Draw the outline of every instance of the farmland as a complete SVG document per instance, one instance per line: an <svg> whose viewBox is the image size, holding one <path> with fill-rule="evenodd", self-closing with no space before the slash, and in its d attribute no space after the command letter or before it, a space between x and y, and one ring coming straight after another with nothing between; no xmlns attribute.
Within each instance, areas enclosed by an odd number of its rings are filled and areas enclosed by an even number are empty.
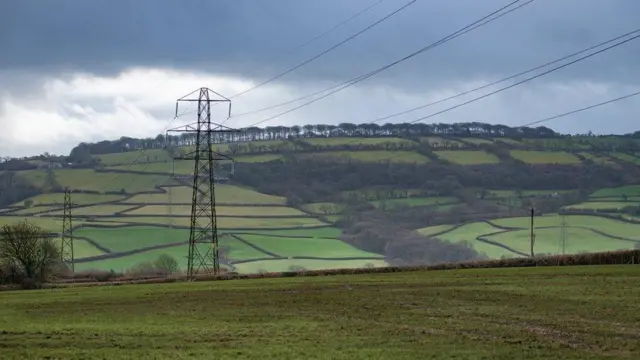
<svg viewBox="0 0 640 360"><path fill-rule="evenodd" d="M45 358L194 358L233 357L271 359L296 358L425 358L494 358L561 359L634 358L640 349L637 339L640 320L636 299L640 296L640 288L630 285L640 281L638 266L604 266L463 270L406 273L226 281L60 289L41 291L0 293L0 345L5 359ZM225 311L210 311L212 302Z"/></svg>
<svg viewBox="0 0 640 360"><path fill-rule="evenodd" d="M531 139L488 136L453 136L449 133L409 136L329 136L276 138L278 131L271 129L269 134L255 133L252 140L212 145L214 150L233 156L236 164L229 181L215 185L217 223L227 268L241 272L276 271L292 268L319 269L330 267L375 267L390 264L385 247L376 247L355 233L362 232L368 236L396 223L427 238L434 237L452 245L466 244L481 256L492 259L529 256L529 220L522 208L557 198L576 196L581 167L603 166L598 176L609 176L616 171L624 172L627 179L634 179L638 152L620 147L636 143L630 139L552 138ZM42 191L6 204L0 225L27 219L51 232L61 232L63 187L71 188L79 270L124 270L164 254L172 255L184 270L192 197L191 178L194 162L172 159L195 149L192 144L163 148L166 144L141 151L118 151L91 155L99 163L90 168L29 169L15 172L17 179ZM640 213L640 185L612 177L583 195L536 217L536 253L558 253L561 222L558 212L568 212L565 251L574 252L626 249L637 247ZM390 223L351 224L353 218L366 222L369 214L391 218ZM543 182L531 179L528 187L519 184L540 175ZM31 163L45 167L46 162L34 159ZM223 172L230 170L229 163L221 162ZM558 166L565 173L553 176ZM591 168L586 181L594 181ZM401 223L412 216L411 225ZM362 131L368 134L377 131L373 128Z"/></svg>

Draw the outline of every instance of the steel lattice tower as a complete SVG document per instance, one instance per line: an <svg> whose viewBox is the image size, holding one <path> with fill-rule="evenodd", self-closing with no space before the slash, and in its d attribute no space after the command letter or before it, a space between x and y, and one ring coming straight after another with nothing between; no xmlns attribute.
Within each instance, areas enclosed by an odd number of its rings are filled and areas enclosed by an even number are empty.
<svg viewBox="0 0 640 360"><path fill-rule="evenodd" d="M561 213L560 236L560 248L562 255L566 254L566 248L568 235L567 230L568 223L567 222L566 215L562 214Z"/></svg>
<svg viewBox="0 0 640 360"><path fill-rule="evenodd" d="M61 261L69 266L72 272L74 272L74 258L73 237L72 218L71 209L72 205L71 200L71 194L68 186L64 191L63 219L62 232L61 253L60 251Z"/></svg>
<svg viewBox="0 0 640 360"><path fill-rule="evenodd" d="M228 104L228 119L230 115L232 101L207 88L201 88L188 95L179 99L176 105L176 118L178 111L179 102L197 102L197 123L174 129L168 131L196 133L196 142L195 151L175 159L194 161L193 181L192 186L193 190L189 242L187 277L192 281L198 274L219 274L218 236L215 203L215 183L217 178L214 173L214 160L232 160L231 158L213 151L212 147L214 134L217 133L238 131L211 122L211 103L224 102ZM199 91L198 99L186 99L192 94Z"/></svg>

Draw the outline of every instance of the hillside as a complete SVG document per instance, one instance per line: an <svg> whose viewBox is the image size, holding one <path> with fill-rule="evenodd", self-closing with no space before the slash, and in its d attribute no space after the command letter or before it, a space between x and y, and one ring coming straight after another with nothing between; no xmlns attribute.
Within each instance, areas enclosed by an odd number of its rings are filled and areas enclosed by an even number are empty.
<svg viewBox="0 0 640 360"><path fill-rule="evenodd" d="M473 123L449 125L357 125L255 128L216 139L215 150L233 156L236 164L217 163L222 181L216 189L218 223L224 266L242 273L285 270L297 268L314 269L385 266L389 264L415 264L442 261L529 256L529 207L536 208L536 254L591 252L635 248L640 242L640 140L638 134L622 136L560 135L547 128L513 129L503 126ZM0 224L27 219L53 232L61 232L63 188L73 189L76 270L126 270L162 254L172 255L185 269L191 197L190 178L194 163L172 159L193 150L193 138L160 136L148 139L124 139L79 145L67 156L42 156L0 162Z"/></svg>

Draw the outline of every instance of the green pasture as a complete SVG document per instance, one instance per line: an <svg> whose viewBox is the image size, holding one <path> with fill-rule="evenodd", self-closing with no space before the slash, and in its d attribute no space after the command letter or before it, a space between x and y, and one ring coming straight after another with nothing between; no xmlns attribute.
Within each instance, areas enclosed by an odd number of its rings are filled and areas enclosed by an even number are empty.
<svg viewBox="0 0 640 360"><path fill-rule="evenodd" d="M285 202L285 198L261 193L254 190L226 184L216 184L216 202L219 204L243 204L247 205L254 204L268 204L283 205ZM158 204L162 203L166 204L170 203L177 204L191 204L193 192L192 187L181 186L177 187L164 187L165 193L145 194L138 194L122 202L124 203Z"/></svg>
<svg viewBox="0 0 640 360"><path fill-rule="evenodd" d="M38 226L47 231L56 232L62 232L62 219L51 218L41 217L17 216L0 216L0 226L21 222L25 220L34 225ZM79 221L75 221L76 224L83 223Z"/></svg>
<svg viewBox="0 0 640 360"><path fill-rule="evenodd" d="M370 203L379 208L382 206L388 207L390 206L401 205L413 207L422 206L429 206L447 204L454 203L458 203L461 201L454 197L442 196L440 197L420 197L398 198L374 201L370 201Z"/></svg>
<svg viewBox="0 0 640 360"><path fill-rule="evenodd" d="M37 213L46 212L50 212L56 210L61 209L64 207L61 205L58 205L54 206L36 206L28 208L21 209L14 211L11 212L12 215L19 215L28 216Z"/></svg>
<svg viewBox="0 0 640 360"><path fill-rule="evenodd" d="M288 228L292 229L328 225L313 217L297 218L290 218L286 217L278 218L242 218L222 217L217 219L218 229L261 229ZM190 216L176 217L137 217L123 215L119 217L113 217L101 219L102 222L109 222L126 223L146 225L167 225L181 227L190 227Z"/></svg>
<svg viewBox="0 0 640 360"><path fill-rule="evenodd" d="M88 206L84 207L72 208L72 216L102 216L113 215L117 213L125 211L135 207L132 205L122 205L100 204L101 205ZM61 216L64 214L64 210L59 210L47 213L47 215Z"/></svg>
<svg viewBox="0 0 640 360"><path fill-rule="evenodd" d="M283 257L288 257L305 256L310 257L333 258L364 257L383 257L383 255L373 253L360 250L344 242L339 240L307 238L280 238L268 236L239 234L238 236L256 246Z"/></svg>
<svg viewBox="0 0 640 360"><path fill-rule="evenodd" d="M189 229L172 229L159 227L143 226L137 226L135 227L127 227L107 229L95 228L83 228L75 231L74 235L85 237L93 240L102 246L116 253L157 246L180 243L187 243L189 239ZM229 257L235 260L241 260L265 257L266 255L229 236L222 235L218 238L220 247L226 249Z"/></svg>
<svg viewBox="0 0 640 360"><path fill-rule="evenodd" d="M384 197L393 198L420 197L424 191L420 189L407 189L385 188L382 189L378 188L362 188L357 190L345 191L340 192L340 196L344 199L354 198L367 201L377 201Z"/></svg>
<svg viewBox="0 0 640 360"><path fill-rule="evenodd" d="M635 243L633 242L614 239L594 232L588 229L568 227L566 237L566 253L571 254L585 252L600 252L611 251L634 248ZM560 240L561 238L560 227L548 229L536 229L534 233L535 234L534 253L555 254L562 254ZM514 249L528 254L530 251L530 234L529 230L517 230L486 237L490 240L501 243Z"/></svg>
<svg viewBox="0 0 640 360"><path fill-rule="evenodd" d="M565 218L569 227L579 227L592 229L600 231L610 235L632 239L636 240L640 240L640 224L633 224L597 216L581 215L567 215ZM529 229L530 225L530 217L521 217L519 218L508 218L491 220L495 225L524 229ZM540 216L534 217L534 225L536 228L549 227L560 227L562 222L561 216L555 214L550 215Z"/></svg>
<svg viewBox="0 0 640 360"><path fill-rule="evenodd" d="M129 193L134 193L144 191L153 191L156 186L166 185L169 179L166 175L151 175L123 173L113 173L97 172L91 169L59 169L53 171L57 182L63 187L68 187L73 190L87 190L98 191L103 193L108 191L119 192L123 190ZM17 173L30 183L41 189L44 185L46 174L45 170L28 170Z"/></svg>
<svg viewBox="0 0 640 360"><path fill-rule="evenodd" d="M448 151L435 151L434 153L439 157L446 160L459 165L470 165L491 164L495 164L499 163L499 159L495 155L488 153L484 151L476 150L464 150Z"/></svg>
<svg viewBox="0 0 640 360"><path fill-rule="evenodd" d="M300 155L301 158L320 159L324 159L343 162L349 161L364 162L381 162L404 163L416 163L421 164L428 163L430 160L426 157L414 151L392 151L375 150L371 151L333 151Z"/></svg>
<svg viewBox="0 0 640 360"><path fill-rule="evenodd" d="M596 202L585 202L577 204L566 206L567 209L587 209L591 210L614 209L622 209L626 207L635 206L640 206L640 202L635 202L627 201L629 202L617 201L598 201Z"/></svg>
<svg viewBox="0 0 640 360"><path fill-rule="evenodd" d="M336 239L342 234L342 230L337 228L331 227L323 227L325 228L301 229L279 230L260 230L258 233L262 235L281 236L295 237L304 238L323 238ZM235 233L239 235L243 236L248 233L244 231L228 231L231 233Z"/></svg>
<svg viewBox="0 0 640 360"><path fill-rule="evenodd" d="M495 245L485 243L477 240L476 238L482 235L496 232L501 230L483 222L477 222L475 223L471 223L437 236L435 237L441 240L453 243L457 243L466 242L474 248L477 252L485 255L492 259L497 259L503 257L510 258L519 257L519 255ZM421 233L430 232L429 228L425 228L420 231Z"/></svg>
<svg viewBox="0 0 640 360"><path fill-rule="evenodd" d="M256 163L269 162L283 159L283 156L278 154L261 154L257 155L239 155L233 156L233 160L238 163Z"/></svg>
<svg viewBox="0 0 640 360"><path fill-rule="evenodd" d="M353 146L364 145L372 145L395 144L400 144L415 145L415 143L410 140L392 137L361 138L341 137L322 138L319 137L315 138L301 139L305 142L315 146L332 147L337 147L347 145Z"/></svg>
<svg viewBox="0 0 640 360"><path fill-rule="evenodd" d="M522 150L510 150L510 155L515 159L531 164L580 164L581 162L579 158L572 154L562 151L544 151Z"/></svg>
<svg viewBox="0 0 640 360"><path fill-rule="evenodd" d="M105 254L99 249L92 244L87 241L83 239L73 238L73 246L74 258L79 259L96 256ZM53 240L57 248L60 249L62 244L62 238L57 238Z"/></svg>
<svg viewBox="0 0 640 360"><path fill-rule="evenodd" d="M304 216L308 215L298 209L281 206L222 206L215 206L216 214L220 216L280 216L284 217L293 216ZM171 214L177 216L191 216L191 205L148 205L128 212L125 215L164 215Z"/></svg>
<svg viewBox="0 0 640 360"><path fill-rule="evenodd" d="M71 193L71 200L74 205L85 205L119 201L125 198L125 195L98 194L75 193ZM48 205L52 204L59 205L64 205L64 193L47 193L45 194L40 194L27 199L13 205L11 206L22 206L26 200L32 200L34 206L41 205Z"/></svg>
<svg viewBox="0 0 640 360"><path fill-rule="evenodd" d="M93 157L99 159L103 165L108 166L124 164L136 164L171 161L172 157L165 149L147 149L145 150L138 150L115 153L107 154L93 155Z"/></svg>
<svg viewBox="0 0 640 360"><path fill-rule="evenodd" d="M640 185L630 185L626 186L612 188L607 188L601 189L597 191L590 195L591 198L603 198L616 197L620 198L624 195L631 197L636 196L640 196Z"/></svg>

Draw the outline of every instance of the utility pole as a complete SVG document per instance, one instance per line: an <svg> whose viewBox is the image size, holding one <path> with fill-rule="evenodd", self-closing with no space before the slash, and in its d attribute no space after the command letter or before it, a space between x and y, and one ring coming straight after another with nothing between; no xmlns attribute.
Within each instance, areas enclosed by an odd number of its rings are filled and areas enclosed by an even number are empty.
<svg viewBox="0 0 640 360"><path fill-rule="evenodd" d="M530 247L531 257L535 257L534 250L535 239L534 226L534 221L535 211L533 207L531 207L530 212L531 216L530 214L531 219L530 220Z"/></svg>
<svg viewBox="0 0 640 360"><path fill-rule="evenodd" d="M64 191L63 219L62 230L62 235L61 250L60 254L62 262L70 267L71 271L75 273L74 259L73 236L72 218L71 209L72 205L71 200L71 194L70 190L67 186Z"/></svg>
<svg viewBox="0 0 640 360"><path fill-rule="evenodd" d="M217 178L214 173L214 161L223 160L232 161L231 157L212 151L213 140L231 140L229 133L240 132L211 122L211 103L223 102L228 104L228 119L231 113L231 100L207 88L203 87L177 100L176 107L176 118L180 102L197 102L197 123L172 129L166 132L183 132L196 134L196 143L194 151L183 156L174 158L174 160L194 160L192 203L189 242L187 278L193 281L198 274L219 274L219 251L217 221L215 205L215 183ZM196 92L200 92L197 98L187 98Z"/></svg>

